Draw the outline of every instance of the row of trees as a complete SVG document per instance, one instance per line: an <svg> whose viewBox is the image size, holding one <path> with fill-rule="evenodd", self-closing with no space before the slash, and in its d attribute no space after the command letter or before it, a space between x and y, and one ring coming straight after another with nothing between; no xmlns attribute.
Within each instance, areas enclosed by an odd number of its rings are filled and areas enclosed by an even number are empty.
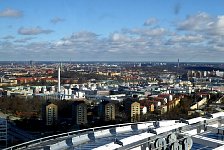
<svg viewBox="0 0 224 150"><path fill-rule="evenodd" d="M31 99L27 99L18 97L1 97L0 100L0 107L1 111L8 114L17 115L21 115L22 118L24 114L24 117L33 117L33 115L38 116L40 116L41 112L41 108L44 101L36 98Z"/></svg>
<svg viewBox="0 0 224 150"><path fill-rule="evenodd" d="M107 80L108 78L108 76L96 74L97 73L87 73L89 74L85 73L77 72L69 71L65 71L67 72L62 72L61 75L62 80L64 78L77 80L79 84L80 83L85 83L91 79L100 80ZM54 74L55 79L57 76L57 74Z"/></svg>

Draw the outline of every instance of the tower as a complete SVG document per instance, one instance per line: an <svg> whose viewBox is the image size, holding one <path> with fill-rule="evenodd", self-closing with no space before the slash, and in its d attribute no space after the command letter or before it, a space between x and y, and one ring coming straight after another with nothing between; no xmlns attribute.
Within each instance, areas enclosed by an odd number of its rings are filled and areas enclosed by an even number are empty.
<svg viewBox="0 0 224 150"><path fill-rule="evenodd" d="M60 88L61 84L60 86L60 66L62 65L59 65L58 68L58 93L59 95L61 91Z"/></svg>
<svg viewBox="0 0 224 150"><path fill-rule="evenodd" d="M177 71L177 78L180 79L180 62L178 57Z"/></svg>

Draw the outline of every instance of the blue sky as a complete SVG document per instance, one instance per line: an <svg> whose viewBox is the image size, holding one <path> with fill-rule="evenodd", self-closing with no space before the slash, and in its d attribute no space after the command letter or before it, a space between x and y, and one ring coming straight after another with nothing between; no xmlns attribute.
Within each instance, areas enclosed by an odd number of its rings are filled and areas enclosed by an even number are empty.
<svg viewBox="0 0 224 150"><path fill-rule="evenodd" d="M66 0L0 0L0 60L4 61L7 60L51 60L96 61L177 61L178 57L182 61L200 61L223 62L224 46L223 42L224 28L224 1L218 0L214 1L210 0L186 0L168 0L170 1L161 0Z"/></svg>

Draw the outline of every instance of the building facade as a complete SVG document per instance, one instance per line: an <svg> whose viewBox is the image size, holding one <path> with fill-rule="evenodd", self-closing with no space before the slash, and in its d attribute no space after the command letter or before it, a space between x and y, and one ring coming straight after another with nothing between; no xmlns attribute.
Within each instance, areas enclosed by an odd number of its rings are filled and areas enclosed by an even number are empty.
<svg viewBox="0 0 224 150"><path fill-rule="evenodd" d="M105 106L105 112L104 110L105 116L104 120L106 121L110 121L115 120L115 104L111 103L107 103Z"/></svg>
<svg viewBox="0 0 224 150"><path fill-rule="evenodd" d="M131 122L136 122L140 120L140 103L136 102L135 102L131 104L131 115L130 113L131 117Z"/></svg>
<svg viewBox="0 0 224 150"><path fill-rule="evenodd" d="M127 101L126 100L124 104L125 108L125 114L127 115L127 119L132 122L136 122L140 121L140 111L141 113L140 103L136 101L128 100Z"/></svg>
<svg viewBox="0 0 224 150"><path fill-rule="evenodd" d="M79 125L83 125L88 123L87 118L87 105L84 103L74 103L72 109L72 114L73 118L72 116L74 123L75 121L75 124Z"/></svg>
<svg viewBox="0 0 224 150"><path fill-rule="evenodd" d="M45 110L46 112L46 125L53 125L57 123L58 117L58 109L57 105L56 105L52 103L48 105L47 105Z"/></svg>

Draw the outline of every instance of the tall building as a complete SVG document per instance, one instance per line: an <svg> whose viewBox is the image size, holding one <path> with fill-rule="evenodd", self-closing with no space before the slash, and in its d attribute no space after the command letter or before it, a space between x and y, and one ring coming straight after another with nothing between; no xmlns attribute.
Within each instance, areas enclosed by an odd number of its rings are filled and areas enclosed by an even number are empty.
<svg viewBox="0 0 224 150"><path fill-rule="evenodd" d="M109 103L105 105L105 121L108 121L115 120L115 104L113 103Z"/></svg>
<svg viewBox="0 0 224 150"><path fill-rule="evenodd" d="M127 116L128 117L126 118L132 122L136 122L140 121L140 103L136 101L128 100L127 99L124 103L125 108L125 112Z"/></svg>
<svg viewBox="0 0 224 150"><path fill-rule="evenodd" d="M44 111L45 117L46 125L53 125L57 123L58 117L58 109L57 105L56 105L52 103L45 106L45 113Z"/></svg>
<svg viewBox="0 0 224 150"><path fill-rule="evenodd" d="M73 120L75 123L75 124L79 125L83 125L88 123L87 118L87 105L83 102L75 102L72 107L72 116Z"/></svg>
<svg viewBox="0 0 224 150"><path fill-rule="evenodd" d="M108 101L103 101L99 104L98 109L98 114L101 119L105 121L110 121L115 120L115 104Z"/></svg>
<svg viewBox="0 0 224 150"><path fill-rule="evenodd" d="M5 148L7 148L7 144L8 138L7 140L8 135L7 131L8 129L7 124L7 120L4 118L0 118L0 141L1 145L0 143L0 149ZM2 145L5 144L5 146Z"/></svg>
<svg viewBox="0 0 224 150"><path fill-rule="evenodd" d="M131 122L136 122L140 120L140 103L136 102L133 102L131 105L131 114L130 112L131 118Z"/></svg>

